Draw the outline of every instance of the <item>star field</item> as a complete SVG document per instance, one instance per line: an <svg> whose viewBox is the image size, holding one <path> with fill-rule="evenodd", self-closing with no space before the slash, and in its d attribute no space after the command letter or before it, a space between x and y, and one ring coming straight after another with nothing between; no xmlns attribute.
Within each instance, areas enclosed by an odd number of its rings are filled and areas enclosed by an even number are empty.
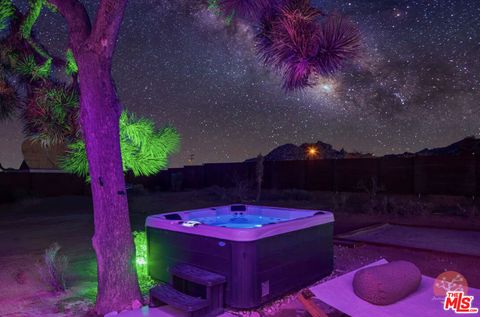
<svg viewBox="0 0 480 317"><path fill-rule="evenodd" d="M349 16L362 31L363 45L360 57L332 78L319 78L316 86L297 93L284 93L279 75L258 61L253 42L254 28L241 22L228 26L205 8L201 1L134 0L129 2L116 53L113 71L121 101L124 106L140 115L152 118L160 125L171 124L182 134L182 149L172 159L171 166L185 165L193 153L193 163L240 161L269 151L280 144L324 141L340 148L378 154L417 151L426 147L443 146L470 135L480 136L480 31L480 2L475 0L455 1L362 0L350 1L312 1L315 5L327 12L337 11ZM18 167L21 161L20 144L23 139L19 122L2 122L0 126L0 161L3 165ZM53 51L61 52L66 46L65 26L61 17L45 12L36 30L43 43ZM89 9L94 11L97 1L89 1Z"/></svg>

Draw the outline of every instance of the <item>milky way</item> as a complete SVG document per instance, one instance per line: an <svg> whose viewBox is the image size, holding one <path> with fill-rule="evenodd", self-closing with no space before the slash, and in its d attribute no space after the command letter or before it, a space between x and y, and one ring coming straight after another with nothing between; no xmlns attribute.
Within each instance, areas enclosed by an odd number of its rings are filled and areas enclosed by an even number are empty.
<svg viewBox="0 0 480 317"><path fill-rule="evenodd" d="M229 26L205 8L201 1L172 1L137 0L129 2L114 62L113 73L123 105L136 113L153 118L159 125L170 124L176 127L182 135L182 150L172 159L171 166L185 165L190 155L195 154L193 163L239 161L264 153L281 144L323 141L340 148L378 154L411 151L448 144L466 136L480 134L480 31L480 1L395 1L391 0L313 1L315 5L327 12L338 12L348 15L360 28L363 38L362 55L333 78L319 78L316 86L299 93L285 93L281 88L282 82L278 74L261 64L256 56L253 41L255 28L238 21ZM20 145L22 138L20 125L16 122L2 122L0 128L0 163L16 167L21 163ZM65 27L62 18L46 12L37 26L38 37L54 51L61 51L65 45ZM89 8L93 13L96 1L90 1Z"/></svg>

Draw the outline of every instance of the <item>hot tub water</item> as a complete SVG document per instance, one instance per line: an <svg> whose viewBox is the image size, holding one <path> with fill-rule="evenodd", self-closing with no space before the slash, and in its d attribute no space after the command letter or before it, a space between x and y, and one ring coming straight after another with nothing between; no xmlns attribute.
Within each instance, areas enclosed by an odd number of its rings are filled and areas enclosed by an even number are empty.
<svg viewBox="0 0 480 317"><path fill-rule="evenodd" d="M197 221L203 224L220 227L233 228L258 228L268 224L272 224L290 220L286 218L271 217L253 214L249 215L241 214L226 215L210 216L204 217L192 218L192 220Z"/></svg>

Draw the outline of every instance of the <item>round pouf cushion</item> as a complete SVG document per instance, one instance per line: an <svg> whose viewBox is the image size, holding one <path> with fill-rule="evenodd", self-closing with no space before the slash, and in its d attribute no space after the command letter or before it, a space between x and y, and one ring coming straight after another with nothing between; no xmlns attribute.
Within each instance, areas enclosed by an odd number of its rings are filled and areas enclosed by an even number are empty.
<svg viewBox="0 0 480 317"><path fill-rule="evenodd" d="M420 284L421 280L421 272L415 264L405 261L394 261L394 262L362 269L356 272L353 281L353 288L356 295L366 301L376 305L387 305L392 304L406 297L410 294L416 291Z"/></svg>

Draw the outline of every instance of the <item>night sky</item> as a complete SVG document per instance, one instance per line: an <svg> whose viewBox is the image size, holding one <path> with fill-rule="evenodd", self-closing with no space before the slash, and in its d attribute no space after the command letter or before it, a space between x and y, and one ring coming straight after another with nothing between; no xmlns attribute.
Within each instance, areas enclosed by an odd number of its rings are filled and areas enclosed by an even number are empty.
<svg viewBox="0 0 480 317"><path fill-rule="evenodd" d="M316 6L327 12L335 11L348 15L360 28L363 38L362 55L335 77L318 79L318 86L296 93L284 93L280 76L258 61L253 41L254 28L242 23L229 27L206 9L205 0L130 0L126 13L115 58L113 73L123 105L138 114L152 118L160 125L171 124L182 134L182 149L171 161L171 166L185 165L190 154L195 154L193 163L241 161L261 153L266 154L276 146L287 143L298 144L320 140L341 148L377 154L396 153L446 145L467 136L480 135L480 0L400 1L386 0L328 1L312 1ZM5 166L18 167L22 159L20 145L23 139L20 122L0 122L0 162ZM66 31L63 19L45 11L35 30L43 43L54 52L60 52L66 46ZM93 12L96 1L89 1L89 7Z"/></svg>

